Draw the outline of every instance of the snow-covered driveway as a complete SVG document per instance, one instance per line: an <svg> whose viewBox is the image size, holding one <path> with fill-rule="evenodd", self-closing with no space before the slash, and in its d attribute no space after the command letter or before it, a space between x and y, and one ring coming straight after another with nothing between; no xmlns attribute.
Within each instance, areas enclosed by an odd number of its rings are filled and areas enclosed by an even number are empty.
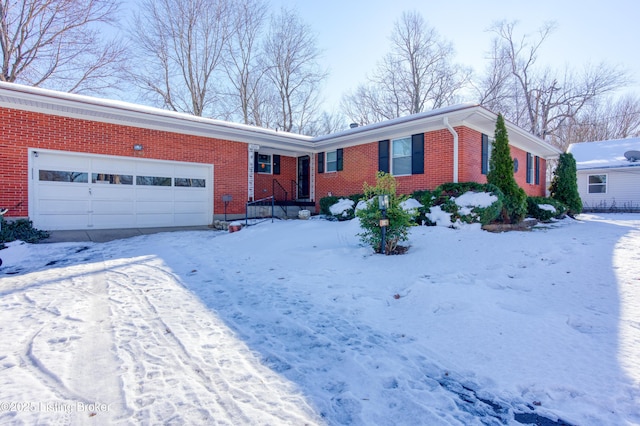
<svg viewBox="0 0 640 426"><path fill-rule="evenodd" d="M557 228L526 233L490 234L482 231L419 227L412 230L410 252L403 256L382 257L359 245L357 222L339 223L315 220L265 223L231 234L210 231L157 234L106 243L12 244L0 253L5 262L0 274L0 423L143 424L492 424L517 423L515 413L534 413L576 424L636 424L640 422L640 280L636 266L640 260L640 215L584 216L584 222L564 221Z"/></svg>

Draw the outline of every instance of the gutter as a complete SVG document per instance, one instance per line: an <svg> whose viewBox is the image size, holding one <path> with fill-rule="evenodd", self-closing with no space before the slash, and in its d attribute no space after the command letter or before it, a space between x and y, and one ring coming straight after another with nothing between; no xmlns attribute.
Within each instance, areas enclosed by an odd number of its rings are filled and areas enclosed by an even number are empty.
<svg viewBox="0 0 640 426"><path fill-rule="evenodd" d="M449 123L447 115L443 119L443 123L449 131L453 136L453 182L458 184L458 152L459 150L458 145L459 141L459 137L457 133Z"/></svg>

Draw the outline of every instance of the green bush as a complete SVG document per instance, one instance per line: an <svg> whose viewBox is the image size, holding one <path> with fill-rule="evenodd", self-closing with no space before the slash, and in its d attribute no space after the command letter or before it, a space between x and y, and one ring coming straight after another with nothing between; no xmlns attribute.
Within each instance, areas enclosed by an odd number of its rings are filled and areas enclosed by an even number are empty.
<svg viewBox="0 0 640 426"><path fill-rule="evenodd" d="M386 216L389 221L389 225L386 229L385 254L394 254L399 252L399 243L408 240L408 230L413 224L413 219L411 214L403 209L400 205L409 196L397 196L396 191L396 184L393 176L383 172L378 172L376 180L376 186L372 187L365 183L364 188L364 199L368 200L365 208L359 210L355 213L360 220L360 225L363 231L358 234L362 242L372 247L376 253L381 253L382 243L380 223L383 212L379 209L377 195L389 195L389 207L386 212Z"/></svg>
<svg viewBox="0 0 640 426"><path fill-rule="evenodd" d="M508 136L503 116L499 114L497 119L495 131L495 138L492 144L492 151L487 178L487 182L497 186L502 192L504 196L503 210L501 216L504 223L518 223L523 219L527 212L526 195L525 191L517 185L514 175L514 170L513 161L511 157Z"/></svg>
<svg viewBox="0 0 640 426"><path fill-rule="evenodd" d="M551 198L563 203L568 209L567 214L572 217L582 212L583 205L579 195L577 184L577 172L575 159L571 153L563 153L560 156L558 165L554 171L552 181L550 188Z"/></svg>
<svg viewBox="0 0 640 426"><path fill-rule="evenodd" d="M339 201L340 197L334 196L327 196L322 198L321 198L319 202L321 215L322 214L327 215L327 216L331 216L330 207L335 204Z"/></svg>
<svg viewBox="0 0 640 426"><path fill-rule="evenodd" d="M561 218L567 213L567 207L562 203L552 198L538 197L527 197L527 208L528 206L527 214L536 219L543 222L547 222L554 218ZM550 205L554 207L555 211L551 211L540 207L540 205Z"/></svg>
<svg viewBox="0 0 640 426"><path fill-rule="evenodd" d="M18 240L30 243L34 243L49 237L49 232L43 231L33 228L33 225L31 221L27 219L20 219L9 222L2 218L1 217L2 224L2 228L0 231L0 248L4 248L4 243Z"/></svg>
<svg viewBox="0 0 640 426"><path fill-rule="evenodd" d="M435 224L426 216L429 212L431 207L435 205L440 201L441 191L437 190L432 191L426 190L420 190L412 192L411 197L424 206L418 209L418 215L414 219L415 223L420 224L424 224L428 226L434 226Z"/></svg>

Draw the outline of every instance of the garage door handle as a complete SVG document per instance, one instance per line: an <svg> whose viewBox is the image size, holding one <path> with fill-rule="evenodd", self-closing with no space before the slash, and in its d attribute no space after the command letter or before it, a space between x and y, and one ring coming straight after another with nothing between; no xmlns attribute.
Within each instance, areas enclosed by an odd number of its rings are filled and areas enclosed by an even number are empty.
<svg viewBox="0 0 640 426"><path fill-rule="evenodd" d="M89 188L89 195L92 195L92 190L93 189Z"/></svg>

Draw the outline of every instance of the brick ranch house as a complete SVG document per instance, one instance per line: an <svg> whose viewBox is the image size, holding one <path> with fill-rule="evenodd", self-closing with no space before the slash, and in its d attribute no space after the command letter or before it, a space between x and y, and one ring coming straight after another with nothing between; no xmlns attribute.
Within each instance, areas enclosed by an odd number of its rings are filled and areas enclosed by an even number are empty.
<svg viewBox="0 0 640 426"><path fill-rule="evenodd" d="M199 117L131 104L0 82L0 179L0 207L10 208L7 217L29 217L37 228L48 230L207 225L227 213L230 218L244 217L246 202L272 196L306 202L317 212L319 199L328 195L348 195L362 192L364 181L374 185L377 170L384 170L396 176L399 192L408 193L418 189L432 189L442 183L471 181L486 182L490 143L497 115L480 106L464 104L350 129L326 136L311 137ZM544 196L546 191L546 161L561 154L559 150L514 125L507 123L512 155L518 164L514 173L518 183L529 195Z"/></svg>

